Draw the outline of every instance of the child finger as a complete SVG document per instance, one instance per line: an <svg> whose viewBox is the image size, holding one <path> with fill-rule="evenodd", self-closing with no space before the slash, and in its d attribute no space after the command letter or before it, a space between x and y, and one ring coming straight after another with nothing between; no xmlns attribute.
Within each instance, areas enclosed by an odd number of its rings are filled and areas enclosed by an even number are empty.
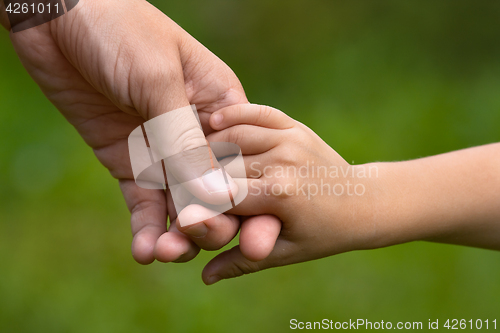
<svg viewBox="0 0 500 333"><path fill-rule="evenodd" d="M257 262L252 261L246 258L241 251L240 246L236 246L229 250L221 253L211 260L205 267L202 273L202 278L205 284L210 285L222 280L237 277L245 274L249 274L269 268L290 264L294 262L293 248L291 247L291 243L279 237L276 242L273 250L269 256L265 259Z"/></svg>
<svg viewBox="0 0 500 333"><path fill-rule="evenodd" d="M245 124L275 129L286 129L294 126L294 121L283 112L274 108L267 106L252 104L240 104L238 105L230 106L217 111L212 114L210 118L210 126L216 130L221 130L239 124Z"/></svg>
<svg viewBox="0 0 500 333"><path fill-rule="evenodd" d="M267 152L259 155L247 155L243 157L244 165L245 165L246 177L249 178L257 179L261 177L266 174L269 174L269 168L266 169L266 166L270 165L273 161L271 153ZM244 176L241 174L240 165L237 163L231 163L225 164L225 159L220 161L220 164L224 166L225 171L233 178L241 178ZM230 157L226 159L228 159L229 161Z"/></svg>
<svg viewBox="0 0 500 333"><path fill-rule="evenodd" d="M275 215L259 215L246 218L241 225L240 238L240 249L245 258L252 261L259 261L264 259L269 256L273 249L281 230L282 224L280 220Z"/></svg>
<svg viewBox="0 0 500 333"><path fill-rule="evenodd" d="M276 201L272 200L272 195L270 191L269 184L259 179L236 179L236 182L245 181L247 182L248 192L247 196L233 208L226 213L237 215L249 216L266 214L277 209L271 205Z"/></svg>
<svg viewBox="0 0 500 333"><path fill-rule="evenodd" d="M239 146L243 155L251 155L260 154L270 150L279 144L283 140L284 136L282 132L271 129L247 125L237 125L221 131L210 134L206 139L210 142L230 142Z"/></svg>

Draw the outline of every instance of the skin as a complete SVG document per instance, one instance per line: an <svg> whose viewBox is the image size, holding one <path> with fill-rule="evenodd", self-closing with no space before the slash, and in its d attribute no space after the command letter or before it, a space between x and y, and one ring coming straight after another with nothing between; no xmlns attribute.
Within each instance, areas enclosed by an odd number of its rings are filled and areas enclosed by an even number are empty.
<svg viewBox="0 0 500 333"><path fill-rule="evenodd" d="M208 124L209 114L223 107L248 101L238 79L228 66L166 16L146 1L136 0L81 0L77 6L65 15L48 23L23 31L10 34L12 43L25 68L47 97L76 129L101 162L119 182L124 197L131 214L132 240L132 253L136 261L142 264L149 264L155 260L183 262L193 259L201 248L217 249L225 245L237 234L240 224L239 217L222 215L179 231L173 223L167 233L167 217L174 221L177 217L169 192L141 189L134 183L128 151L127 136L145 121L169 111L192 104L196 104L205 135L213 131ZM166 139L171 139L184 150L205 144L205 137L196 122L187 123L178 119L175 123L167 124L165 130ZM0 17L5 28L9 28L1 0ZM263 216L269 223L279 225L279 221L273 216ZM172 129L181 129L178 134Z"/></svg>
<svg viewBox="0 0 500 333"><path fill-rule="evenodd" d="M278 184L293 194L304 185L322 185L320 178L277 177L272 171L281 166L300 168L313 161L318 165L350 168L349 164L309 129L278 111L267 107L235 105L247 102L243 89L233 72L220 60L169 19L145 1L81 0L79 5L69 13L47 24L11 35L12 42L23 64L45 94L90 145L99 159L118 180L131 214L133 235L132 252L138 262L146 264L155 260L184 262L195 257L200 248L214 250L226 245L241 228L240 245L217 256L204 268L203 277L206 284L272 267L310 260L352 250L375 248L416 240L424 240L499 249L499 165L499 144L490 145L408 162L368 164L355 170L378 167L378 177L365 179L347 174L339 178L326 179L332 186L337 183L364 184L364 195L316 196L273 194L273 185ZM246 159L251 194L231 213L246 216L222 215L203 222L181 227L168 192L139 189L132 178L126 140L130 132L145 121L166 112L190 104L197 104L204 132L210 141L230 141L242 146ZM187 148L203 145L203 139L197 131L190 139L180 142ZM10 28L0 5L0 18L3 27ZM176 221L167 232L167 216ZM190 126L179 132L194 132ZM188 216L197 212L182 211ZM112 12L113 16L102 15Z"/></svg>
<svg viewBox="0 0 500 333"><path fill-rule="evenodd" d="M492 144L410 161L389 163L374 163L352 167L309 128L273 108L249 104L228 107L211 114L210 125L218 131L208 136L209 141L234 142L242 148L249 179L250 195L231 212L242 215L274 214L281 219L282 227L271 254L265 259L257 262L248 260L249 251L244 242L249 234L241 235L239 245L215 257L204 269L203 278L207 284L273 267L308 261L348 251L377 248L419 240L423 240L500 250L500 148L500 143ZM329 173L313 176L311 167L308 174L280 173L281 167L288 167L292 170L304 170L308 165L335 167L348 172L339 172L338 177ZM319 188L325 184L343 184L343 195L324 194L306 195L314 192L315 184ZM312 190L305 193L299 190L303 186ZM358 187L359 196L353 191L356 183Z"/></svg>

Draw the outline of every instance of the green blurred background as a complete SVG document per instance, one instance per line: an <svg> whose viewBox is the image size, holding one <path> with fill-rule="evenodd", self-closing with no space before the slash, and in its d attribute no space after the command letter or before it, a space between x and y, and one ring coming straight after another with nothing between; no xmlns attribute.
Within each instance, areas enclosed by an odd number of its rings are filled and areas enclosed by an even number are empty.
<svg viewBox="0 0 500 333"><path fill-rule="evenodd" d="M24 71L9 42L7 31L0 31L0 332L288 332L290 318L311 321L327 318L341 321L360 318L376 321L423 321L452 318L500 320L500 254L491 251L419 242L371 251L348 253L313 262L273 269L206 287L201 280L202 267L216 253L202 253L192 263L137 265L130 255L129 215L115 180L111 178L79 136L46 99ZM312 128L350 163L410 159L500 141L500 1L326 1L266 0L250 1L208 0L158 1L151 1L232 67L241 80L251 102L275 106Z"/></svg>

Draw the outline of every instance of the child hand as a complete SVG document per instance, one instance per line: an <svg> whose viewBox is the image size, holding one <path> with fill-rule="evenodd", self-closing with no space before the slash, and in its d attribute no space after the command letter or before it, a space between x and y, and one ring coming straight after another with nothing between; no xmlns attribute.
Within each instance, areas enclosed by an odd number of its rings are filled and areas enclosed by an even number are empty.
<svg viewBox="0 0 500 333"><path fill-rule="evenodd" d="M246 104L224 108L211 115L210 123L213 128L219 131L206 138L212 142L218 141L235 143L240 146L244 155L249 191L247 198L229 213L246 216L269 214L277 216L282 222L281 233L276 232L276 243L270 255L262 261L251 261L255 247L249 245L252 237L259 237L258 230L243 223L241 227L240 245L219 255L208 264L203 273L204 280L208 285L221 279L228 278L272 267L307 261L346 251L369 248L375 245L377 225L366 223L370 198L373 194L372 178L377 176L377 170L375 165L351 166L310 129L278 110L264 106Z"/></svg>

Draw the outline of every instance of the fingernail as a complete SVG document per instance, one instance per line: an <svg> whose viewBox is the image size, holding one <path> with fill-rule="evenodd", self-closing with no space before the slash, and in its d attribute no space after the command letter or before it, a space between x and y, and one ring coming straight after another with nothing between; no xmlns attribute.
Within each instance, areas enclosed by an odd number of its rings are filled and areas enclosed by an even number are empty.
<svg viewBox="0 0 500 333"><path fill-rule="evenodd" d="M226 181L221 169L215 170L210 170L205 173L202 178L204 186L209 193L213 193L228 192L228 188L230 188L226 183Z"/></svg>
<svg viewBox="0 0 500 333"><path fill-rule="evenodd" d="M208 284L211 285L221 280L222 278L218 275L214 275L210 276L207 280Z"/></svg>
<svg viewBox="0 0 500 333"><path fill-rule="evenodd" d="M188 228L182 231L184 233L196 238L200 238L204 237L208 233L208 229L206 225L203 223L197 223Z"/></svg>
<svg viewBox="0 0 500 333"><path fill-rule="evenodd" d="M213 114L212 119L214 120L212 120L215 125L220 125L222 123L223 119L223 115L221 114Z"/></svg>

